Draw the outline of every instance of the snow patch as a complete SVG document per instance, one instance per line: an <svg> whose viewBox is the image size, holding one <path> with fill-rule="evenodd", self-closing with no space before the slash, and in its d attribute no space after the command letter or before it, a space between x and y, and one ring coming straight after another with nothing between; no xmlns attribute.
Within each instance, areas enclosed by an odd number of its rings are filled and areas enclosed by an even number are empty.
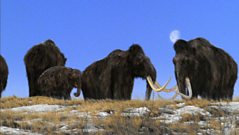
<svg viewBox="0 0 239 135"><path fill-rule="evenodd" d="M141 107L139 108L129 108L123 111L124 112L120 115L125 116L143 116L151 111L146 107Z"/></svg>
<svg viewBox="0 0 239 135"><path fill-rule="evenodd" d="M56 105L40 104L38 105L26 106L18 107L9 109L5 109L2 111L6 110L15 111L19 111L34 112L48 112L57 111L61 110L65 108L64 106Z"/></svg>
<svg viewBox="0 0 239 135"><path fill-rule="evenodd" d="M98 115L99 117L104 118L110 115L109 113L105 112L99 112Z"/></svg>
<svg viewBox="0 0 239 135"><path fill-rule="evenodd" d="M71 110L70 113L70 115L75 115L80 118L91 118L91 114L87 112L81 112L77 110Z"/></svg>
<svg viewBox="0 0 239 135"><path fill-rule="evenodd" d="M203 109L198 107L192 106L186 106L182 108L176 110L176 114L180 115L184 114L188 114L186 113L194 115L199 114L203 115L203 116L207 115L210 116L211 114Z"/></svg>
<svg viewBox="0 0 239 135"><path fill-rule="evenodd" d="M220 102L218 103L214 103L211 105L217 105L212 107L217 108L219 108L226 112L232 113L236 114L234 113L238 113L239 115L239 102L228 102L230 103L224 102Z"/></svg>
<svg viewBox="0 0 239 135"><path fill-rule="evenodd" d="M161 121L166 123L167 124L177 122L181 119L182 119L182 116L180 115L187 114L196 115L200 114L204 116L211 116L211 114L203 109L198 107L192 106L187 106L180 108L176 110L173 110L173 109L169 111L162 111L162 114L158 117L152 119L161 119ZM159 110L161 110L164 108L159 108ZM171 113L166 113L169 112Z"/></svg>
<svg viewBox="0 0 239 135"><path fill-rule="evenodd" d="M5 135L40 135L42 134L34 133L33 133L27 130L23 130L18 128L13 128L2 126L0 126L0 133L4 134Z"/></svg>
<svg viewBox="0 0 239 135"><path fill-rule="evenodd" d="M102 131L104 131L104 129L98 128L96 127L92 124L87 124L83 130L84 133L94 133Z"/></svg>

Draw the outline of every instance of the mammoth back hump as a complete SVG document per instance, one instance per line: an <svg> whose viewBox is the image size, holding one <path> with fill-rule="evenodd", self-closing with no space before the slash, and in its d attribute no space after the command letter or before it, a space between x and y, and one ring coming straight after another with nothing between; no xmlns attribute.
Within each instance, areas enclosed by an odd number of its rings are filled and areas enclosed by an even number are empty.
<svg viewBox="0 0 239 135"><path fill-rule="evenodd" d="M27 66L28 67L39 69L45 70L44 69L46 68L58 65L64 65L64 59L59 50L56 46L55 46L37 45L30 49L27 54L26 54L24 59Z"/></svg>
<svg viewBox="0 0 239 135"><path fill-rule="evenodd" d="M112 64L119 63L117 62L121 60L119 59L123 59L126 58L126 54L125 51L123 51L119 49L112 51L108 56L104 58L93 63L89 66L83 71L83 75L88 73L91 72L94 74L98 74L103 71L106 70L108 70Z"/></svg>
<svg viewBox="0 0 239 135"><path fill-rule="evenodd" d="M106 59L102 59L102 60L97 61L88 66L82 73L82 78L90 77L91 76L95 76L95 77L99 75L107 66L107 61Z"/></svg>
<svg viewBox="0 0 239 135"><path fill-rule="evenodd" d="M199 58L203 58L200 60L203 61L207 60L207 64L208 63L211 70L212 71L224 74L225 73L229 71L233 74L237 73L237 65L236 63L230 55L222 49L217 47L212 44L207 40L203 38L198 38L194 40L189 41L191 42L190 43L197 53L197 56L199 56ZM205 64L201 64L205 66L207 65Z"/></svg>
<svg viewBox="0 0 239 135"><path fill-rule="evenodd" d="M108 57L107 66L116 67L124 66L124 63L126 63L128 58L128 53L127 51L123 51L123 50L118 49L113 51L108 55Z"/></svg>
<svg viewBox="0 0 239 135"><path fill-rule="evenodd" d="M38 79L38 83L41 83L39 84L46 82L49 84L58 83L62 84L67 83L66 81L68 80L69 72L68 74L69 70L69 69L63 66L57 66L49 68L42 73Z"/></svg>

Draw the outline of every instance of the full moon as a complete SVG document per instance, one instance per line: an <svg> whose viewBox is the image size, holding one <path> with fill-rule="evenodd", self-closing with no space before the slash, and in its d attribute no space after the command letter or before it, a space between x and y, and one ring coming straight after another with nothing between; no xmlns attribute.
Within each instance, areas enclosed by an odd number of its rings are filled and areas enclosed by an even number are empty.
<svg viewBox="0 0 239 135"><path fill-rule="evenodd" d="M173 30L170 34L169 39L170 37L171 42L175 43L179 38L180 40L180 31L176 30Z"/></svg>

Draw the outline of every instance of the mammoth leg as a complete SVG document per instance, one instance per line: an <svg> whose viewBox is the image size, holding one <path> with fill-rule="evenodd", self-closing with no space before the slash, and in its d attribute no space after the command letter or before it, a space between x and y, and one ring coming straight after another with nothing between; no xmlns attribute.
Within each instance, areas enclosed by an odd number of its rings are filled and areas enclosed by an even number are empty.
<svg viewBox="0 0 239 135"><path fill-rule="evenodd" d="M227 99L232 100L233 98L233 94L234 88L232 87L233 88L229 88L228 92Z"/></svg>
<svg viewBox="0 0 239 135"><path fill-rule="evenodd" d="M65 95L63 98L66 100L71 100L71 96L69 95Z"/></svg>
<svg viewBox="0 0 239 135"><path fill-rule="evenodd" d="M126 77L124 76L128 76L123 73L117 75L113 75L114 79L111 84L114 87L111 87L112 92L113 96L112 99L123 100L130 100L131 98L133 88L134 80L131 78Z"/></svg>
<svg viewBox="0 0 239 135"><path fill-rule="evenodd" d="M146 89L145 100L150 100L150 95L151 97L152 90L149 84L147 82L147 87L146 85L147 88Z"/></svg>
<svg viewBox="0 0 239 135"><path fill-rule="evenodd" d="M229 81L229 85L227 89L226 88L227 92L227 99L232 100L233 99L234 87L235 81L236 83L237 76L233 76Z"/></svg>
<svg viewBox="0 0 239 135"><path fill-rule="evenodd" d="M38 72L33 70L28 70L27 72L29 87L29 95L30 97L35 96L41 96L41 91L39 89L38 82L37 84L38 77L39 77L41 73Z"/></svg>
<svg viewBox="0 0 239 135"><path fill-rule="evenodd" d="M112 94L111 92L112 96L111 99L122 100L122 99L126 99L126 94L123 92L126 91L126 87L121 87L123 86L118 83L120 82L116 82L112 84L114 86L112 87L111 88Z"/></svg>
<svg viewBox="0 0 239 135"><path fill-rule="evenodd" d="M2 83L1 77L0 80L0 97L1 99L1 95L3 91L3 87L1 81Z"/></svg>
<svg viewBox="0 0 239 135"><path fill-rule="evenodd" d="M70 88L66 90L67 91L63 93L64 99L67 100L71 100L71 94L70 96L72 88Z"/></svg>
<svg viewBox="0 0 239 135"><path fill-rule="evenodd" d="M178 94L182 96L182 98L187 99L191 99L192 97L192 93L193 95L192 90L191 83L189 78L187 76L185 79L185 85L188 93L186 94L188 95L185 95L181 93L178 91Z"/></svg>
<svg viewBox="0 0 239 135"><path fill-rule="evenodd" d="M29 97L35 96L34 87L34 80L35 82L34 78L34 74L33 73L32 75L33 71L29 72L31 71L27 70L28 81L29 85Z"/></svg>

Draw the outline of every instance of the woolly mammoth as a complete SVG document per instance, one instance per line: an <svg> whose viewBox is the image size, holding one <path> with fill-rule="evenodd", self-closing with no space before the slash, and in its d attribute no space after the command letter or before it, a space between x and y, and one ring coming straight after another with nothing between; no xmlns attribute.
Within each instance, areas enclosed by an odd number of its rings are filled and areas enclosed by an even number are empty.
<svg viewBox="0 0 239 135"><path fill-rule="evenodd" d="M47 69L54 66L64 66L66 61L66 60L65 56L61 53L59 49L52 40L47 40L43 43L39 43L41 44L36 45L30 49L27 53L24 58L28 80L29 88L29 96L36 96L41 95L41 94L38 88L37 81L38 77Z"/></svg>
<svg viewBox="0 0 239 135"><path fill-rule="evenodd" d="M46 96L61 99L71 99L70 94L73 88L77 88L77 93L74 93L75 96L79 96L80 95L81 83L81 73L79 70L65 67L63 66L56 66L48 69L42 73L38 80L38 84L41 95L42 96Z"/></svg>
<svg viewBox="0 0 239 135"><path fill-rule="evenodd" d="M1 54L0 56L0 97L1 99L1 95L5 88L6 88L8 76L8 68L7 64L5 60L2 56Z"/></svg>
<svg viewBox="0 0 239 135"><path fill-rule="evenodd" d="M106 57L103 59L95 62L86 68L82 75L82 89L83 95L85 99L112 99L127 100L131 99L131 96L134 82L134 78L140 77L144 79L148 78L151 80L151 84L154 84L156 80L156 71L153 65L150 60L145 54L142 48L138 45L134 43L127 51L119 50L119 49L112 52ZM147 82L146 99L150 99L150 95L152 90L149 84ZM165 84L164 87L165 89Z"/></svg>
<svg viewBox="0 0 239 135"><path fill-rule="evenodd" d="M176 52L175 58L174 56L173 61L175 68L175 75L179 91L185 94L188 94L188 89L192 89L192 97L196 99L199 95L203 98L218 100L221 99L232 99L234 89L234 85L236 81L237 77L237 65L235 61L226 52L221 49L214 46L208 41L202 38L197 38L189 41L179 40L174 44L174 48ZM191 88L187 87L185 80L188 80Z"/></svg>

